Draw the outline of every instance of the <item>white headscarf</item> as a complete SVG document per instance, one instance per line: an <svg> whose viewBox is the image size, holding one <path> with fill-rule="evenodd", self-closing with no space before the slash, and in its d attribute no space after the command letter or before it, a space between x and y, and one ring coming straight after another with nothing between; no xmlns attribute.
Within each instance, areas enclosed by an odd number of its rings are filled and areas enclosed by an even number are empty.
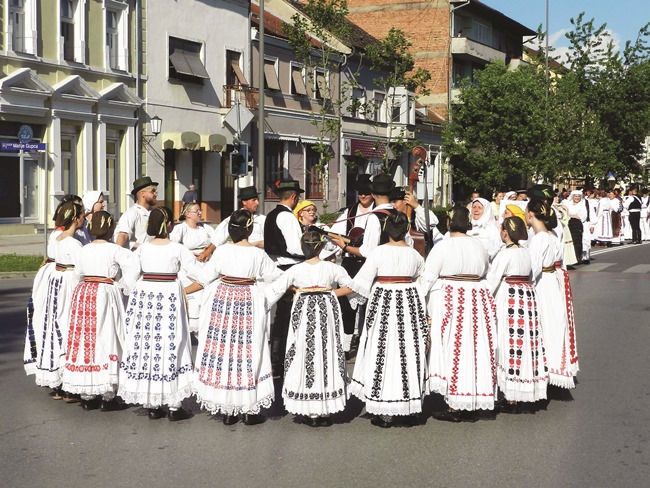
<svg viewBox="0 0 650 488"><path fill-rule="evenodd" d="M477 202L481 204L483 208L483 213L481 217L477 220L472 217L472 225L475 227L483 227L488 224L495 225L495 220L490 203L486 199L482 198L477 198L472 201L472 205ZM470 212L471 214L471 207Z"/></svg>
<svg viewBox="0 0 650 488"><path fill-rule="evenodd" d="M82 200L86 214L93 213L93 206L98 202L100 198L103 194L101 191L87 191L83 196Z"/></svg>

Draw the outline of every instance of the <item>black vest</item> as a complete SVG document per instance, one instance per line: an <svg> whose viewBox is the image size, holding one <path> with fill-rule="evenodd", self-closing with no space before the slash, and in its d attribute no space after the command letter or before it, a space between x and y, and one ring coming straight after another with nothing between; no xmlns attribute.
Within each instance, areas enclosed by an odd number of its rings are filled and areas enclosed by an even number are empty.
<svg viewBox="0 0 650 488"><path fill-rule="evenodd" d="M303 260L304 260L304 256L298 256L290 254L287 250L287 245L283 234L277 225L277 217L282 212L292 212L286 206L278 204L266 217L264 227L264 248L266 253L270 256L280 256Z"/></svg>
<svg viewBox="0 0 650 488"><path fill-rule="evenodd" d="M632 196L632 200L628 207L629 210L641 210L642 206L642 204L641 200L638 196L634 195L629 195Z"/></svg>
<svg viewBox="0 0 650 488"><path fill-rule="evenodd" d="M350 234L350 232L355 225L356 219L351 217L356 217L360 203L358 201L348 208L346 227L346 234ZM374 203L372 203L370 207L374 208ZM367 212L364 216L369 214Z"/></svg>

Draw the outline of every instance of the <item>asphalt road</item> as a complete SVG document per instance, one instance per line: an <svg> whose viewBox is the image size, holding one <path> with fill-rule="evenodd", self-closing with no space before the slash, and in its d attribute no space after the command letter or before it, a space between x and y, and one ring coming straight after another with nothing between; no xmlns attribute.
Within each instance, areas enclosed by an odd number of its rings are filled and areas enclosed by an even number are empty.
<svg viewBox="0 0 650 488"><path fill-rule="evenodd" d="M313 429L297 423L276 404L267 423L256 426L224 426L220 418L201 413L192 400L185 404L197 414L186 422L149 421L144 410L136 407L117 412L84 411L77 405L53 400L24 373L22 363L24 311L31 283L29 279L0 279L0 376L3 395L0 406L0 487L92 486L97 487L183 487L187 486L264 487L348 486L353 487L433 486L448 487L612 487L643 486L650 475L650 382L648 363L650 339L650 244L596 252L593 263L571 272L577 320L577 336L581 370L575 391L551 390L548 404L534 414L516 415L499 414L496 419L469 424L451 424L426 418L426 424L412 428L380 429L371 425L359 402L352 400L345 413L337 416L333 427ZM443 408L440 396L427 398L425 411Z"/></svg>

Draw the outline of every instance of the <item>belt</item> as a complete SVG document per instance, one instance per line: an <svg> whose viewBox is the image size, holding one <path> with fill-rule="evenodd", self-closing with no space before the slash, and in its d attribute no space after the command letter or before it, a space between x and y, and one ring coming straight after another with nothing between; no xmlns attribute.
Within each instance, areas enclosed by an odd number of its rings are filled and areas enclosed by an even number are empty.
<svg viewBox="0 0 650 488"><path fill-rule="evenodd" d="M412 283L415 281L413 277L409 276L376 276L375 281L382 284L401 283Z"/></svg>
<svg viewBox="0 0 650 488"><path fill-rule="evenodd" d="M332 291L332 287L328 286L314 286L310 287L298 288L296 290L297 293L329 293Z"/></svg>
<svg viewBox="0 0 650 488"><path fill-rule="evenodd" d="M43 261L39 267L39 269L45 265L49 263L51 263L55 262L55 259L49 257Z"/></svg>
<svg viewBox="0 0 650 488"><path fill-rule="evenodd" d="M224 283L231 285L237 285L241 286L248 285L253 285L257 282L255 278L245 278L226 276L221 276L220 280Z"/></svg>
<svg viewBox="0 0 650 488"><path fill-rule="evenodd" d="M83 280L84 282L97 283L113 284L114 282L115 281L111 278L98 276L85 276Z"/></svg>
<svg viewBox="0 0 650 488"><path fill-rule="evenodd" d="M542 267L542 272L549 273L554 273L556 269L555 266L550 266L548 267Z"/></svg>
<svg viewBox="0 0 650 488"><path fill-rule="evenodd" d="M633 209L629 210L629 213L639 213L642 211L639 209Z"/></svg>
<svg viewBox="0 0 650 488"><path fill-rule="evenodd" d="M64 271L71 270L75 268L75 265L69 264L61 264L57 263L55 266L56 271Z"/></svg>
<svg viewBox="0 0 650 488"><path fill-rule="evenodd" d="M480 282L480 278L478 275L460 274L456 274L458 275L440 276L440 279L455 281Z"/></svg>
<svg viewBox="0 0 650 488"><path fill-rule="evenodd" d="M504 280L505 282L509 284L522 283L529 283L530 281L529 276L517 275L514 275L510 276L506 276Z"/></svg>
<svg viewBox="0 0 650 488"><path fill-rule="evenodd" d="M555 263L554 261L554 266L556 269L560 269L562 264L561 261L556 261Z"/></svg>
<svg viewBox="0 0 650 488"><path fill-rule="evenodd" d="M142 277L143 281L162 282L171 282L176 281L177 277L177 273L143 273Z"/></svg>

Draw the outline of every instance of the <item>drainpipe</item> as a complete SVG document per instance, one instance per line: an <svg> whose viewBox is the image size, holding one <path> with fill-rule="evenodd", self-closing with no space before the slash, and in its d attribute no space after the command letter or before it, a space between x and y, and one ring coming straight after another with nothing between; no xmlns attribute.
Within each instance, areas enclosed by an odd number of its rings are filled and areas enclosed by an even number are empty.
<svg viewBox="0 0 650 488"><path fill-rule="evenodd" d="M265 139L264 135L265 131L265 124L264 120L265 116L264 103L265 105L264 78L264 71L265 63L264 59L265 53L265 49L264 38L265 34L264 17L264 0L259 0L259 11L258 54L259 58L258 75L259 76L258 83L259 97L258 102L257 163L258 173L257 177L258 183L260 213L265 214L266 185L265 176L265 154L264 147Z"/></svg>
<svg viewBox="0 0 650 488"><path fill-rule="evenodd" d="M136 16L136 31L135 35L136 57L136 78L135 91L138 98L142 99L141 88L141 66L142 18L142 7L141 0L136 0L135 4ZM141 125L140 121L142 112L141 106L137 111L136 136L137 161L139 162L139 167L136 173L136 177L142 169L142 154L143 150L142 143Z"/></svg>

